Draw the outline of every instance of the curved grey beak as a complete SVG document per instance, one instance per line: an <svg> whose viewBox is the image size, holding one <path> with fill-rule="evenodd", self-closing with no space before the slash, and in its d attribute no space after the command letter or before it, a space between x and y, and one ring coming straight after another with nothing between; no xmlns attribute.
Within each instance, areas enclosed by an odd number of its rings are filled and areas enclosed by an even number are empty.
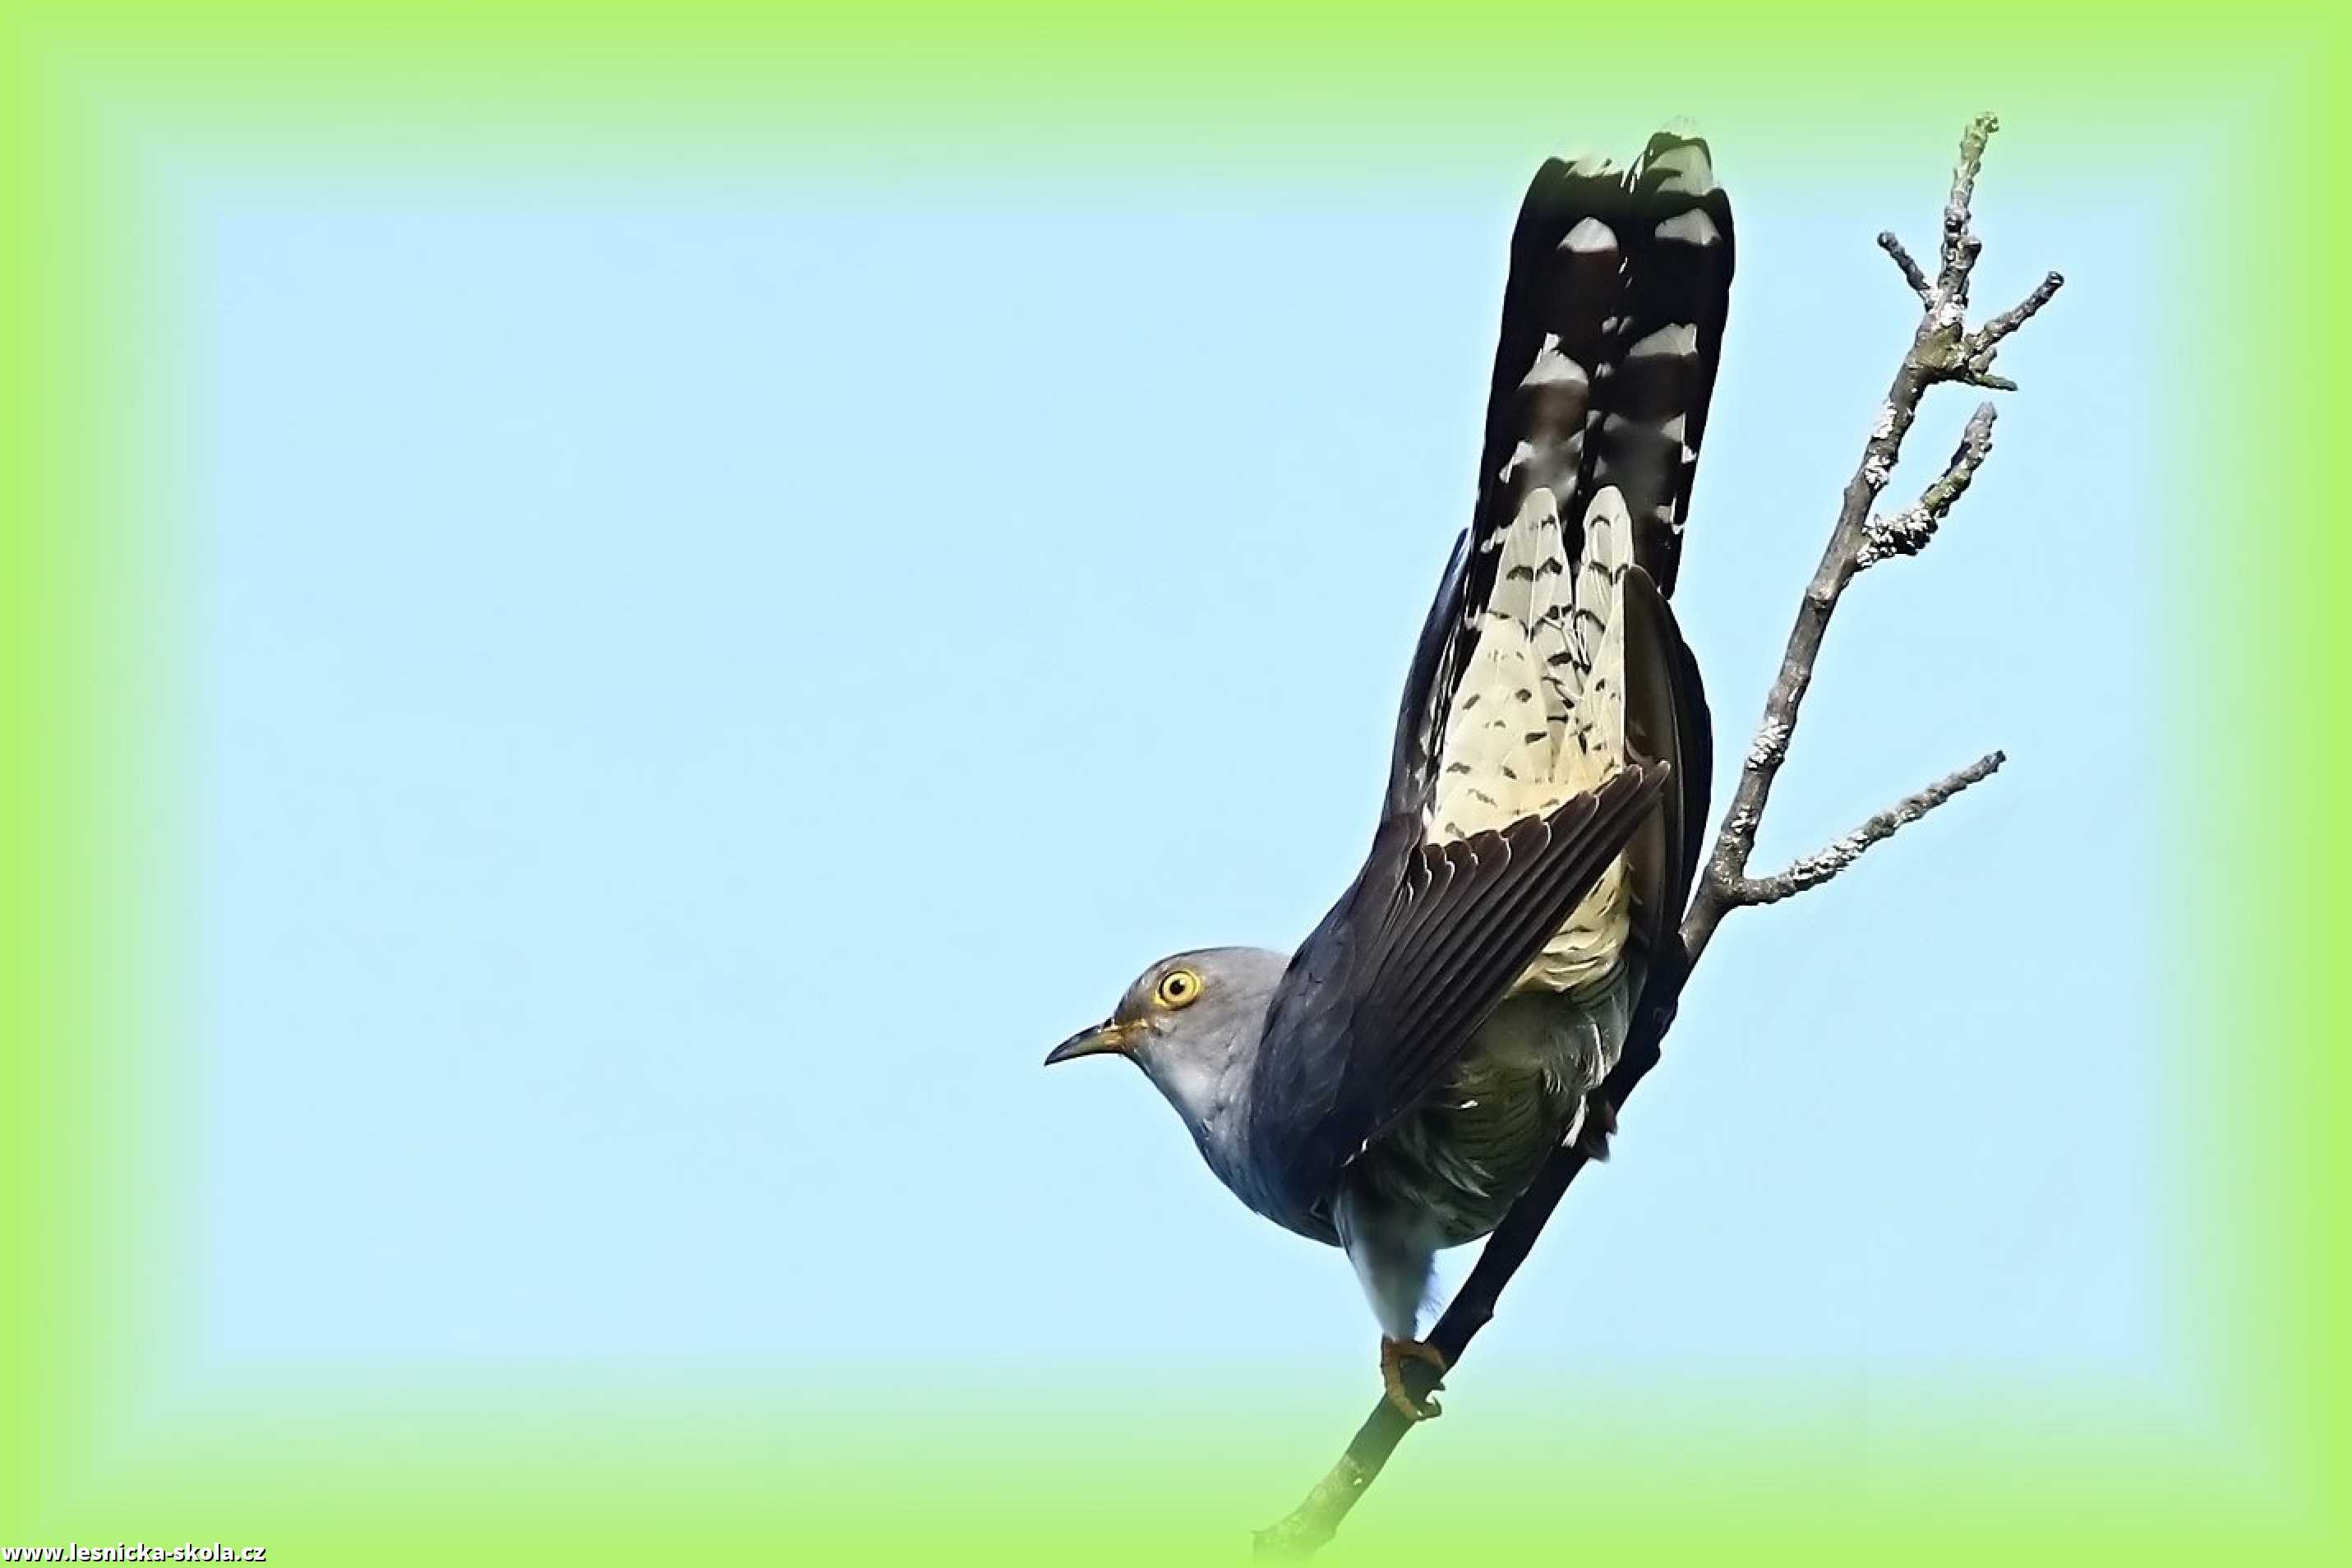
<svg viewBox="0 0 2352 1568"><path fill-rule="evenodd" d="M1128 1027L1113 1020L1107 1020L1078 1032L1055 1047L1045 1058L1044 1065L1051 1065L1086 1056L1122 1052L1125 1048L1129 1035Z"/></svg>

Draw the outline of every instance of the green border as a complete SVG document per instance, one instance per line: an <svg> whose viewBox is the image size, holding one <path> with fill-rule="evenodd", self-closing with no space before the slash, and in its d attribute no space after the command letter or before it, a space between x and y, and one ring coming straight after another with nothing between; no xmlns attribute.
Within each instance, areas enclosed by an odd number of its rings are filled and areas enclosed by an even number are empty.
<svg viewBox="0 0 2352 1568"><path fill-rule="evenodd" d="M2183 541L2255 546L2182 558L2184 750L2199 778L2180 838L2184 895L2172 960L2187 995L2179 1172L2195 1225L2183 1281L2206 1312L2212 1365L2182 1370L2233 1416L2037 1392L1921 1390L1858 1459L1791 1388L1740 1403L1596 1394L1572 1419L1608 1439L1572 1488L1514 1453L1514 1433L1555 1435L1559 1413L1496 1399L1469 1433L1416 1444L1344 1542L1355 1556L1564 1542L1702 1560L1727 1551L1976 1561L1988 1548L2159 1557L2246 1544L2287 1558L2341 1545L2346 1440L2344 1075L2325 1025L2342 847L2327 810L2342 767L2341 631L2327 602L2344 574L2328 481L2347 339L2337 282L2343 37L2317 8L2253 5L2197 19L1993 1L1959 13L1843 5L1753 8L1710 1L1601 15L1555 5L1097 11L1071 5L787 14L759 5L358 7L326 19L287 6L18 8L4 45L9 353L0 568L7 941L0 944L1 1542L262 1541L283 1561L805 1546L837 1555L1224 1556L1241 1511L1276 1512L1344 1427L1350 1408L1286 1394L1240 1424L1219 1401L1174 1394L1118 1414L1050 1386L1005 1411L975 1382L956 1393L514 1380L454 1372L345 1389L320 1409L315 1380L218 1396L173 1380L167 1290L173 1239L156 1212L179 1067L146 1047L170 1005L171 800L156 786L171 737L169 450L157 450L153 259L168 248L138 151L155 139L349 169L457 153L562 174L587 162L797 163L865 179L908 165L1068 169L1091 161L1241 180L1367 162L1402 172L1475 126L1549 141L1562 114L1634 126L1704 106L1710 133L1759 155L1941 167L1960 119L1989 103L2010 118L1990 197L2052 153L2120 159L2184 118L2227 127L2232 153L2182 174L2214 217L2183 237L2182 384Z"/></svg>

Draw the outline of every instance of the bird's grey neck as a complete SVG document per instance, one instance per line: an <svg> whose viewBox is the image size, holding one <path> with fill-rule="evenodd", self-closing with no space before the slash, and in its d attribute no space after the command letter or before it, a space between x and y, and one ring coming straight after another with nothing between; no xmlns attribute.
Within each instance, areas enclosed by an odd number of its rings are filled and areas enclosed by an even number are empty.
<svg viewBox="0 0 2352 1568"><path fill-rule="evenodd" d="M1243 1021L1208 1049L1196 1048L1183 1053L1153 1053L1143 1060L1147 1075L1179 1113L1207 1163L1229 1185L1240 1166L1244 1121L1244 1110L1263 1025L1262 1011Z"/></svg>

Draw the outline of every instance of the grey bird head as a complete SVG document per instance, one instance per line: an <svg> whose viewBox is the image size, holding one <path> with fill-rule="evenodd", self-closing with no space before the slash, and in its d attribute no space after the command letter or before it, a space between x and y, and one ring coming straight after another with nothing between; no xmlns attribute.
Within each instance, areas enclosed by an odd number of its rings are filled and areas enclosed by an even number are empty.
<svg viewBox="0 0 2352 1568"><path fill-rule="evenodd" d="M1176 1110L1214 1167L1230 1152L1271 1002L1290 960L1287 954L1253 948L1213 948L1174 954L1150 966L1128 987L1109 1018L1077 1033L1048 1053L1046 1066L1085 1056L1117 1054L1134 1061Z"/></svg>

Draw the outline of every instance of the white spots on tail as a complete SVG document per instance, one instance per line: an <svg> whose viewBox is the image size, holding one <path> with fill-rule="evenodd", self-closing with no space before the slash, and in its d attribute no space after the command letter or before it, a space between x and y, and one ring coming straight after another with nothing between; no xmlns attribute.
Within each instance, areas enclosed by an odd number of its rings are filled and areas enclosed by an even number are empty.
<svg viewBox="0 0 2352 1568"><path fill-rule="evenodd" d="M1628 352L1628 357L1636 360L1658 357L1694 357L1697 352L1696 325L1686 323L1670 323L1659 327L1635 342Z"/></svg>
<svg viewBox="0 0 2352 1568"><path fill-rule="evenodd" d="M1561 247L1579 254L1598 254L1616 249L1617 237L1610 226L1596 216L1587 216L1571 227L1561 241Z"/></svg>
<svg viewBox="0 0 2352 1568"><path fill-rule="evenodd" d="M1560 353L1558 334L1547 333L1529 370L1520 383L1522 387L1558 386L1589 388L1589 379L1585 370L1578 362Z"/></svg>
<svg viewBox="0 0 2352 1568"><path fill-rule="evenodd" d="M1648 160L1645 168L1664 173L1663 188L1678 191L1694 197L1703 197L1717 189L1710 161L1705 146L1696 141L1689 141L1657 153Z"/></svg>
<svg viewBox="0 0 2352 1568"><path fill-rule="evenodd" d="M1654 235L1660 240L1705 247L1720 244L1721 237L1718 227L1704 208L1694 207L1661 222L1654 226Z"/></svg>

